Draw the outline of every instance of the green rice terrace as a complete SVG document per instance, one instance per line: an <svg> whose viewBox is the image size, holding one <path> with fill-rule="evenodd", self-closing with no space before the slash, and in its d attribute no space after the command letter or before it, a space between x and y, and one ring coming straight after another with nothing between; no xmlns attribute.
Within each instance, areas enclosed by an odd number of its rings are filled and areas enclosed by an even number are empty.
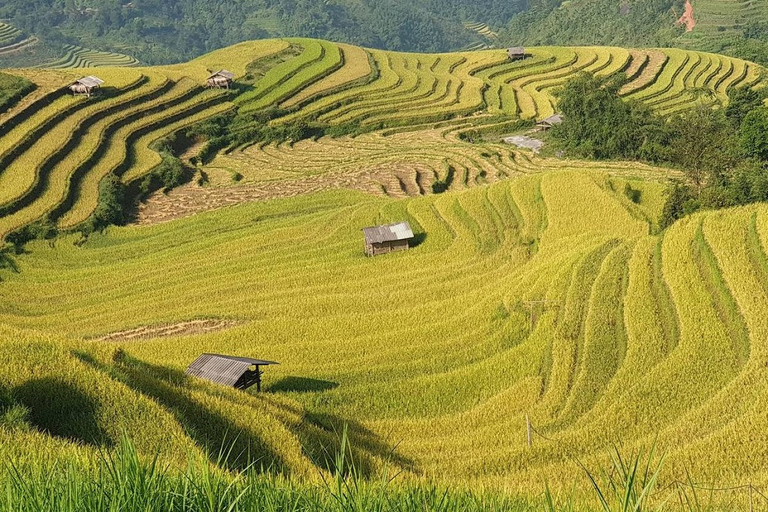
<svg viewBox="0 0 768 512"><path fill-rule="evenodd" d="M43 475L46 467L98 472L99 461L128 452L184 472L192 460L203 461L195 471L232 478L240 471L273 473L277 487L328 485L348 444L356 475L374 482L396 475L395 488L436 484L437 497L410 493L410 510L480 510L496 505L512 510L541 510L549 497L576 496L585 509L601 506L584 472L608 467L613 446L626 455L653 448L665 458L652 501L682 506L698 488L729 488L706 494L716 510L748 509L749 500L768 507L768 425L768 208L763 204L698 213L661 230L658 224L668 182L678 171L631 162L589 162L542 156L495 141L467 141L472 132L546 118L558 111L554 91L579 71L629 76L621 92L666 117L696 107L722 108L734 88L762 87L763 68L749 62L693 50L541 47L527 48L528 58L511 62L505 49L443 54L396 53L308 39L251 41L178 65L162 67L105 67L87 71L104 81L99 94L71 95L65 87L84 75L76 69L8 70L20 92L0 114L0 238L10 242L0 255L0 459L0 488L0 509L73 510L89 493L25 508L13 501L20 474ZM105 183L129 191L148 187L181 132L231 120L226 145L214 134L186 142L178 157L196 178L170 190L148 190L127 225L82 232L103 211ZM230 389L183 374L188 364L204 352L279 360L263 374L263 393ZM408 251L370 258L363 255L362 227L409 221L417 243ZM253 130L297 128L322 129L324 135L297 141L252 141ZM236 75L232 89L204 88L208 75L225 67ZM445 508L438 507L442 487L488 494L486 504L449 493ZM28 231L58 232L18 247L10 243ZM162 502L167 510L198 509Z"/></svg>

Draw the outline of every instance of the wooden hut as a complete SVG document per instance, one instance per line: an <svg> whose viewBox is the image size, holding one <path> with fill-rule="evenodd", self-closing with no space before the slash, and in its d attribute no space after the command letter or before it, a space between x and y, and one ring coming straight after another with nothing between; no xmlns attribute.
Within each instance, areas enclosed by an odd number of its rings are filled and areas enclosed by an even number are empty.
<svg viewBox="0 0 768 512"><path fill-rule="evenodd" d="M87 76L76 81L67 87L73 94L90 96L99 90L104 81L94 76Z"/></svg>
<svg viewBox="0 0 768 512"><path fill-rule="evenodd" d="M562 124L563 118L561 114L555 114L537 122L536 127L539 131L544 131L548 130L557 125Z"/></svg>
<svg viewBox="0 0 768 512"><path fill-rule="evenodd" d="M523 47L512 47L507 50L510 60L514 61L523 59L526 57L525 48Z"/></svg>
<svg viewBox="0 0 768 512"><path fill-rule="evenodd" d="M407 221L396 224L364 228L363 231L365 239L365 255L372 256L409 249L410 245L409 242L415 237Z"/></svg>
<svg viewBox="0 0 768 512"><path fill-rule="evenodd" d="M188 366L186 374L238 389L244 390L256 384L257 391L261 391L261 377L263 373L260 369L261 366L275 365L280 363L270 361L216 354L204 353Z"/></svg>
<svg viewBox="0 0 768 512"><path fill-rule="evenodd" d="M220 70L208 76L207 82L207 86L213 88L224 88L228 89L231 87L235 74L229 71L225 70Z"/></svg>

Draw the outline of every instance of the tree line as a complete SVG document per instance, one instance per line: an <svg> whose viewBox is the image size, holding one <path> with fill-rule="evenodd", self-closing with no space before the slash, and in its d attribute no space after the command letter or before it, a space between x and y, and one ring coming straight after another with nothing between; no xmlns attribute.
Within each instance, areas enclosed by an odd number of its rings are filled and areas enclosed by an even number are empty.
<svg viewBox="0 0 768 512"><path fill-rule="evenodd" d="M670 186L660 222L660 227L666 227L679 218L701 209L726 207L768 200L768 107L764 103L767 92L746 87L729 91L729 100L725 108L699 107L665 118L655 114L648 106L636 100L624 101L619 92L628 79L623 73L600 77L587 73L581 73L569 81L557 94L564 121L550 131L550 139L557 148L572 156L594 159L628 159L669 166L681 170L686 179L676 181Z"/></svg>

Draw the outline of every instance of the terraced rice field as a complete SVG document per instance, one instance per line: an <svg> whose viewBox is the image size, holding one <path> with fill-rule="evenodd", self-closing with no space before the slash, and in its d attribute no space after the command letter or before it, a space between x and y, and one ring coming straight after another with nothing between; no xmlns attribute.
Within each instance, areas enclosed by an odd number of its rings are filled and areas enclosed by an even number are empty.
<svg viewBox="0 0 768 512"><path fill-rule="evenodd" d="M693 106L723 104L729 88L756 84L761 68L747 62L699 52L588 47L565 48L547 47L529 49L530 58L510 63L504 50L429 55L387 52L306 39L289 39L245 43L207 55L187 64L160 68L110 67L97 71L107 82L107 93L89 100L62 95L59 88L80 75L75 70L18 72L38 82L38 90L0 120L5 128L0 145L0 237L46 217L67 230L87 220L96 207L99 183L110 174L120 176L126 184L141 179L161 162L150 148L152 141L235 107L242 113L255 113L278 106L283 114L270 122L275 125L302 121L327 125L356 126L372 131L385 127L419 128L417 135L376 133L368 143L343 139L275 148L258 148L242 156L236 151L215 165L246 177L244 186L256 186L245 197L264 195L262 169L270 169L271 175L289 176L276 196L291 195L315 188L349 187L393 196L432 192L434 184L440 189L489 183L533 169L546 170L548 163L526 164L525 158L501 146L479 150L456 140L450 130L502 115L530 119L544 118L557 111L553 92L579 70L603 74L626 70L631 80L624 90L627 97L644 101L662 114L672 114ZM228 68L243 76L251 65L274 61L253 85L245 87L232 103L215 91L204 92L201 86L210 70ZM68 65L136 64L119 56L96 61L97 55L74 47ZM355 146L346 164L321 166L324 150L333 158L346 146ZM290 47L299 48L284 60L272 58ZM220 199L203 199L210 206L220 204ZM242 131L260 126L243 124ZM274 182L265 194L274 194Z"/></svg>
<svg viewBox="0 0 768 512"><path fill-rule="evenodd" d="M6 23L0 22L0 48L10 45L17 42L22 35L21 31L15 27L11 25Z"/></svg>
<svg viewBox="0 0 768 512"><path fill-rule="evenodd" d="M531 58L511 63L502 50L434 55L401 54L372 50L367 52L377 74L373 80L355 87L344 86L348 82L336 81L335 75L344 76L344 69L352 64L352 59L346 59L341 69L329 75L328 69L337 70L338 62L334 53L320 56L317 49L305 57L315 59L316 78L306 79L308 64L298 58L285 62L266 83L271 94L249 107L250 97L241 99L245 108L264 108L268 98L283 100L284 107L302 103L302 108L272 122L278 124L308 118L332 125L353 123L365 126L378 126L416 124L477 113L499 114L541 119L557 111L552 93L576 72L587 71L603 74L628 70L632 79L625 89L627 97L645 101L663 114L671 114L696 105L714 105L724 103L728 88L754 85L759 79L759 67L744 61L710 54L669 49L633 51L617 48L540 48L529 49ZM320 80L326 92L310 102L302 92L307 83L316 83L312 91L317 94ZM300 72L302 78L281 82L280 76ZM349 71L350 75L361 76L361 72ZM300 100L291 99L300 94Z"/></svg>
<svg viewBox="0 0 768 512"><path fill-rule="evenodd" d="M73 45L64 45L65 56L55 61L39 66L48 69L75 68L102 67L130 67L139 65L139 61L130 56L117 53L99 51L85 48Z"/></svg>
<svg viewBox="0 0 768 512"><path fill-rule="evenodd" d="M156 194L140 207L137 220L139 224L153 224L245 202L289 197L343 188L394 198L414 197L449 191L460 191L527 175L551 171L592 169L601 171L613 176L661 180L670 175L669 171L633 163L589 163L540 158L529 153L515 150L503 143L468 143L459 139L458 134L468 126L447 126L415 131L379 131L355 137L325 138L313 141L252 146L243 150L220 155L202 168L210 183L205 187L190 184L169 192Z"/></svg>
<svg viewBox="0 0 768 512"><path fill-rule="evenodd" d="M300 121L369 127L365 135L233 148L200 169L211 181L204 188L193 183L152 199L140 211L138 225L30 244L22 255L0 252L0 456L28 463L33 452L57 461L95 457L128 433L143 455L160 450L163 462L183 464L186 453L200 454L218 465L221 445L234 447L226 468L241 469L256 462L291 477L316 479L332 466L329 461L346 423L360 471L369 476L386 466L403 478L482 486L537 496L545 483L566 492L582 473L576 462L604 464L606 451L617 442L628 451L655 443L668 455L660 488L687 477L728 487L751 484L767 490L768 324L768 207L761 205L689 216L659 235L656 224L670 171L630 163L591 163L539 158L502 144L462 142L460 131L504 118L539 118L557 111L553 91L580 69L604 74L625 70L631 79L623 93L665 114L724 101L729 88L756 84L759 66L702 52L605 48L533 48L529 59L511 63L503 50L426 55L385 52L304 39L244 43L179 66L103 68L95 72L106 81L102 94L87 99L63 94L61 88L82 73L72 70L14 72L38 81L39 90L0 119L0 237L45 217L62 229L75 228L95 211L100 181L111 174L129 185L141 180L161 162L151 142L233 108L252 114L280 106L276 124ZM265 394L236 392L184 377L182 369L201 352L230 353L281 361L265 375ZM409 251L375 258L363 257L361 227L409 220L419 243ZM254 84L239 84L239 97L201 87L210 70L228 68L241 78L257 63L275 62ZM748 498L738 489L717 494L717 502L743 509ZM287 60L275 59L293 45L304 49ZM626 184L641 193L637 204L624 195ZM534 426L532 447L526 442L526 416Z"/></svg>
<svg viewBox="0 0 768 512"><path fill-rule="evenodd" d="M762 405L768 393L765 365L768 262L768 208L761 206L697 215L675 225L662 236L649 234L648 218L659 212L662 186L650 181L630 180L643 196L636 205L622 195L625 179L585 169L537 174L445 194L395 199L348 191L335 191L243 205L156 226L115 229L79 248L63 240L54 248L38 243L18 261L20 274L5 272L0 290L0 322L4 323L2 357L8 369L3 386L22 387L30 372L92 397L100 405L94 421L108 439L127 429L147 452L160 443L169 450L212 452L228 429L238 429L254 454L294 475L310 477L323 467L321 445L332 442L334 429L346 421L365 472L380 468L385 459L408 478L428 477L537 494L545 482L567 490L580 471L574 459L593 466L616 441L627 450L654 442L668 454L662 485L691 473L697 481L766 486L766 419ZM181 377L179 372L201 352L237 353L281 361L267 372L265 395L243 394ZM423 235L421 244L406 253L369 259L362 256L361 226L406 219ZM182 337L94 344L75 341L148 326L168 326L205 318L234 321L231 329ZM0 429L6 451L46 445L53 454L95 450L38 432L14 433ZM532 329L527 300L551 300L535 313ZM536 428L532 449L526 445L526 414ZM64 341L52 335L25 333L24 329L65 334L76 340ZM735 491L720 497L741 504L747 497Z"/></svg>
<svg viewBox="0 0 768 512"><path fill-rule="evenodd" d="M693 0L693 4L696 26L692 32L686 34L679 40L683 44L694 44L702 48L718 48L741 39L744 26L754 23L765 23L768 19L768 3L764 0Z"/></svg>

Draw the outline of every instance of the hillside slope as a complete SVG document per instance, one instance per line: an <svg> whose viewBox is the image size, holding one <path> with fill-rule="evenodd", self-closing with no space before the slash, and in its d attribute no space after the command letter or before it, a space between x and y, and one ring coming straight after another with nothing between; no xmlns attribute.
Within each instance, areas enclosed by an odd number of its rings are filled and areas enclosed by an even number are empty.
<svg viewBox="0 0 768 512"><path fill-rule="evenodd" d="M664 481L682 477L685 466L697 481L765 485L766 420L761 404L768 396L765 362L768 291L768 210L763 206L696 215L677 224L662 235L651 235L648 221L661 207L661 185L632 179L643 200L633 204L622 193L626 180L584 170L524 177L466 191L413 199L380 199L354 192L330 192L240 206L153 227L113 229L78 248L64 239L54 247L39 243L14 261L20 273L2 272L0 322L13 326L0 333L6 409L24 405L28 413L4 416L3 450L21 453L33 443L53 456L109 446L125 427L146 451L163 444L172 456L188 446L211 456L235 430L242 432L238 447L295 475L307 475L323 464L322 448L346 422L366 471L379 467L397 444L391 463L409 473L537 493L543 480L568 487L580 470L573 460L595 461L615 442L630 448L655 442L668 456ZM229 391L183 377L181 371L199 352L238 353L281 361L265 375L267 392L259 396ZM408 219L423 241L408 253L369 259L362 256L361 226ZM237 325L218 332L134 340L114 333L146 326L168 326L196 319L225 320ZM87 403L88 417L59 416L56 412ZM527 414L538 432L531 450L524 437ZM549 300L530 320L527 300ZM34 329L66 336L66 340L16 329ZM111 341L76 341L111 334Z"/></svg>
<svg viewBox="0 0 768 512"><path fill-rule="evenodd" d="M181 0L170 3L154 0L131 2L109 2L102 0L90 0L72 3L58 0L43 0L31 3L24 0L6 0L0 7L0 19L8 19L24 32L38 37L49 46L75 45L129 55L149 64L165 64L185 61L216 49L251 39L288 36L325 38L366 46L398 51L448 51L460 49L483 38L463 27L463 21L478 20L500 27L525 6L522 0L503 1L499 0L419 0L407 2L400 0L336 0L323 2L303 0L249 0L223 1ZM37 57L34 52L28 52L27 58L33 62ZM0 25L0 47L4 31ZM0 53L0 67L4 61Z"/></svg>
<svg viewBox="0 0 768 512"><path fill-rule="evenodd" d="M511 63L504 50L437 54L417 54L380 51L310 39L288 39L249 42L212 53L182 65L148 68L103 68L96 73L106 81L104 93L89 99L62 94L61 87L81 75L75 70L52 71L22 70L14 72L38 83L37 90L0 119L0 239L36 223L64 230L80 227L96 214L102 185L111 181L138 189L165 161L154 149L157 144L201 121L214 118L208 149L232 150L253 144L266 127L284 139L308 138L315 130L335 135L376 131L384 128L429 129L444 122L465 129L518 119L543 119L557 110L553 92L577 72L590 71L601 75L626 70L631 79L624 90L625 97L643 101L661 114L669 115L701 105L724 105L730 88L759 85L762 68L746 61L698 52L677 50L629 50L613 47L530 47L529 58ZM226 67L237 74L236 88L229 92L202 89L209 71ZM430 166L429 157L416 155L413 164ZM493 151L501 155L511 153L501 145ZM458 141L459 145L474 153L471 143ZM216 137L226 127L228 138ZM222 115L237 109L238 117Z"/></svg>

